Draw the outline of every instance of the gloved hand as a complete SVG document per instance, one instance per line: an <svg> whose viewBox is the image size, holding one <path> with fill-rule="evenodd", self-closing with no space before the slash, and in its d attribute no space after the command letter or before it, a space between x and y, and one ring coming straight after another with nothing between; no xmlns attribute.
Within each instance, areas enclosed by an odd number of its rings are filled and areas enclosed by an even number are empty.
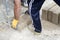
<svg viewBox="0 0 60 40"><path fill-rule="evenodd" d="M17 23L18 25L18 20L14 19L13 18L12 25L11 24L12 28L16 29Z"/></svg>

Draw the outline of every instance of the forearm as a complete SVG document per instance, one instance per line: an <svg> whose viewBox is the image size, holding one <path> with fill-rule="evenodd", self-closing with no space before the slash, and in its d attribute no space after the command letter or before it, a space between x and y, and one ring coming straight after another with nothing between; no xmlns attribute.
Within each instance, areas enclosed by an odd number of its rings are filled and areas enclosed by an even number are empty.
<svg viewBox="0 0 60 40"><path fill-rule="evenodd" d="M14 0L14 18L18 20L19 20L20 13L21 9L21 0Z"/></svg>

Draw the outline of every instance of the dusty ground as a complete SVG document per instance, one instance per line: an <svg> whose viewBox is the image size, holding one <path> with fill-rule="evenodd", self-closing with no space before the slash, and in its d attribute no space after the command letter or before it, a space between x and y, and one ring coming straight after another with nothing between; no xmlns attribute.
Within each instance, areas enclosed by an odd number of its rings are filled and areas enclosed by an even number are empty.
<svg viewBox="0 0 60 40"><path fill-rule="evenodd" d="M29 26L31 26L30 22L31 23L31 19L29 15L25 14L24 13L27 10L27 8L22 7L22 10L24 10L24 11L21 11L23 13L19 15L22 15L20 16L21 19L20 19L20 23L18 24L19 26L17 27L17 30L15 30L11 28L11 25L10 23L14 15L13 15L13 8L11 8L9 9L10 10L8 15L6 14L6 10L4 4L0 4L0 40L60 40L60 26L54 24L47 21L45 21L41 19L42 22L42 28L43 28L42 33L40 35L34 35L33 32L32 32L28 29ZM21 27L23 27L22 29ZM10 15L8 16L8 15ZM7 18L7 17L9 17ZM28 23L30 23L28 24ZM8 22L8 23L7 22ZM20 31L21 30L21 31Z"/></svg>

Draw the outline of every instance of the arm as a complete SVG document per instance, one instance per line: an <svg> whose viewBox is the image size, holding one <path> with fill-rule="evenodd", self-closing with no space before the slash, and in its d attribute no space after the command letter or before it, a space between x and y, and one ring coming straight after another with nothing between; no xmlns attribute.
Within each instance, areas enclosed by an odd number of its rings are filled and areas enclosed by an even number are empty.
<svg viewBox="0 0 60 40"><path fill-rule="evenodd" d="M12 28L14 28L15 29L19 21L19 19L21 8L21 0L14 0L14 18L12 22Z"/></svg>

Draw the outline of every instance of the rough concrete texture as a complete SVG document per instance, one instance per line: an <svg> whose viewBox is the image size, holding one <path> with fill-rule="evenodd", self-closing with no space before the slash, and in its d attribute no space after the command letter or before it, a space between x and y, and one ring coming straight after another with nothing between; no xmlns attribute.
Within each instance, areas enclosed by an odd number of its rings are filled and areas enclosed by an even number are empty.
<svg viewBox="0 0 60 40"><path fill-rule="evenodd" d="M56 5L53 1L52 3L49 4L42 9L42 19L47 20L49 20L50 22L51 17L49 16L51 16L49 12L49 8L50 9ZM49 6L49 7L48 8L48 6Z"/></svg>
<svg viewBox="0 0 60 40"><path fill-rule="evenodd" d="M6 8L5 8L5 5L4 4L0 5L0 40L60 40L60 27L58 25L56 25L47 21L41 20L42 21L42 27L43 27L42 32L40 35L34 35L33 32L30 31L28 28L29 26L31 26L30 23L32 24L32 22L30 16L26 14L23 13L27 10L27 8L22 7L22 10L24 10L24 11L21 11L21 13L20 13L20 21L18 25L19 25L19 27L17 26L17 29L15 30L11 28L11 25L10 25L7 23L7 20L8 22L11 22L12 18L13 18L13 9L11 9L9 13L11 14L9 15L10 17L7 18L8 15L6 14ZM7 19L9 18L9 21ZM20 28L23 30L20 30ZM19 27L21 27L19 28ZM51 1L51 0L50 0ZM6 15L7 15L7 16ZM23 27L23 28L22 28ZM19 29L18 28L19 28Z"/></svg>
<svg viewBox="0 0 60 40"><path fill-rule="evenodd" d="M51 18L52 22L52 23L57 24L59 24L59 19L60 13L59 9L60 11L60 7L57 5L50 9L50 10L52 13L51 12L52 16L52 20Z"/></svg>
<svg viewBox="0 0 60 40"><path fill-rule="evenodd" d="M55 24L59 24L60 23L59 19L60 21L60 10L59 12L60 8L57 4L56 5L53 1L53 3L52 3L44 8L43 7L42 14L42 19L49 21ZM52 4L54 3L55 5ZM49 7L48 8L48 6L49 6Z"/></svg>

